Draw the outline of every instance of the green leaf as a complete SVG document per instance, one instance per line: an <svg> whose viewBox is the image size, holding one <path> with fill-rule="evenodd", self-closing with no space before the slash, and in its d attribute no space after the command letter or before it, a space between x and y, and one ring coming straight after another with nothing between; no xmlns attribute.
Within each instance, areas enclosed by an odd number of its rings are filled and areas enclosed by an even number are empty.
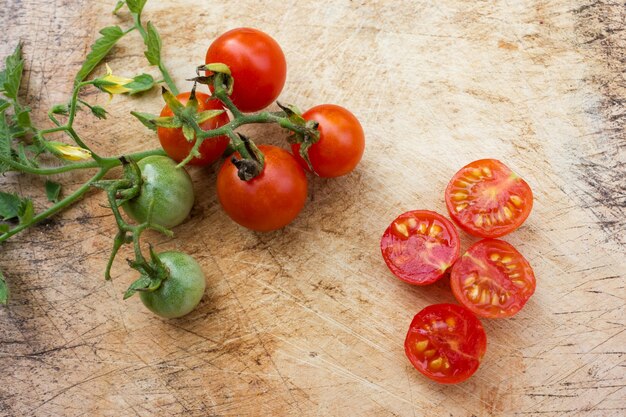
<svg viewBox="0 0 626 417"><path fill-rule="evenodd" d="M65 104L59 104L55 105L51 108L51 112L54 114L63 115L68 115L69 111L68 106Z"/></svg>
<svg viewBox="0 0 626 417"><path fill-rule="evenodd" d="M5 68L0 74L0 80L2 83L0 86L0 91L4 92L6 96L14 100L17 100L23 70L24 62L21 57L22 47L21 43L19 43L12 54L5 59Z"/></svg>
<svg viewBox="0 0 626 417"><path fill-rule="evenodd" d="M12 136L11 131L7 123L4 111L0 111L0 156L1 156L7 159L12 159ZM11 170L10 166L4 163L0 162L0 174Z"/></svg>
<svg viewBox="0 0 626 417"><path fill-rule="evenodd" d="M18 126L24 129L28 129L28 128L32 127L30 116L30 108L24 107L26 108L22 108L16 115L15 118Z"/></svg>
<svg viewBox="0 0 626 417"><path fill-rule="evenodd" d="M0 234L3 234L9 231L10 230L10 226L8 224L4 223L0 223Z"/></svg>
<svg viewBox="0 0 626 417"><path fill-rule="evenodd" d="M18 145L17 154L18 157L20 162L28 166L36 166L36 164L29 158L28 157L26 153L26 147L23 143L19 143Z"/></svg>
<svg viewBox="0 0 626 417"><path fill-rule="evenodd" d="M101 37L97 39L91 48L91 50L78 73L77 74L75 80L76 83L82 82L104 58L115 44L124 34L123 30L118 26L109 26L100 30Z"/></svg>
<svg viewBox="0 0 626 417"><path fill-rule="evenodd" d="M145 39L145 45L147 46L147 50L145 51L145 55L151 65L155 65L156 66L160 65L161 59L161 40L159 35L157 31L150 21L147 25L147 35Z"/></svg>
<svg viewBox="0 0 626 417"><path fill-rule="evenodd" d="M145 290L150 287L151 282L152 280L147 276L143 275L131 284L124 294L123 299L125 300L129 298L134 295L138 291Z"/></svg>
<svg viewBox="0 0 626 417"><path fill-rule="evenodd" d="M221 114L224 113L224 110L207 110L196 114L196 121L200 124Z"/></svg>
<svg viewBox="0 0 626 417"><path fill-rule="evenodd" d="M135 14L141 14L144 7L147 1L148 0L126 0L126 3L130 11Z"/></svg>
<svg viewBox="0 0 626 417"><path fill-rule="evenodd" d="M100 106L94 105L95 106L90 106L90 109L93 115L99 119L103 120L106 119L107 112L104 108Z"/></svg>
<svg viewBox="0 0 626 417"><path fill-rule="evenodd" d="M11 103L1 98L0 99L0 113L1 113L7 109L9 106L10 108Z"/></svg>
<svg viewBox="0 0 626 417"><path fill-rule="evenodd" d="M0 273L0 304L5 305L7 304L9 297L9 289L7 285L3 274L1 270Z"/></svg>
<svg viewBox="0 0 626 417"><path fill-rule="evenodd" d="M139 93L145 91L149 90L155 85L154 78L150 75L145 73L134 77L132 82L123 85L123 87L130 89L131 91L127 92L131 95Z"/></svg>
<svg viewBox="0 0 626 417"><path fill-rule="evenodd" d="M277 104L285 113L290 121L297 125L302 126L306 125L306 120L301 116L301 112L296 106L292 105L284 105L277 101Z"/></svg>
<svg viewBox="0 0 626 417"><path fill-rule="evenodd" d="M152 130L156 131L157 127L154 121L157 117L157 116L152 114L139 112L131 111L131 114L139 120L143 125Z"/></svg>
<svg viewBox="0 0 626 417"><path fill-rule="evenodd" d="M156 117L153 121L155 125L159 127L172 128L179 128L183 126L183 125L179 118L175 116L171 116L173 117Z"/></svg>
<svg viewBox="0 0 626 417"><path fill-rule="evenodd" d="M112 13L115 14L126 4L126 2L122 0L121 0L119 1L118 1Z"/></svg>
<svg viewBox="0 0 626 417"><path fill-rule="evenodd" d="M45 184L45 188L46 194L48 201L52 202L53 203L57 203L59 200L59 198L62 186L58 183L53 181L47 180Z"/></svg>
<svg viewBox="0 0 626 417"><path fill-rule="evenodd" d="M231 71L229 67L225 64L221 63L209 63L205 65L198 68L201 70L208 71L215 73L221 73L229 75L231 75Z"/></svg>
<svg viewBox="0 0 626 417"><path fill-rule="evenodd" d="M184 107L177 98L177 97L172 94L171 92L164 88L162 88L162 96L166 104L167 104L174 114L180 114L180 113L184 108Z"/></svg>
<svg viewBox="0 0 626 417"><path fill-rule="evenodd" d="M28 199L24 199L20 205L18 212L19 224L26 224L33 220L34 214L34 209L33 205L32 200Z"/></svg>
<svg viewBox="0 0 626 417"><path fill-rule="evenodd" d="M2 192L0 190L0 220L10 220L18 217L23 200L15 194Z"/></svg>
<svg viewBox="0 0 626 417"><path fill-rule="evenodd" d="M192 142L195 138L195 131L192 127L187 125L183 125L182 127L182 131L184 136L187 140L187 141Z"/></svg>

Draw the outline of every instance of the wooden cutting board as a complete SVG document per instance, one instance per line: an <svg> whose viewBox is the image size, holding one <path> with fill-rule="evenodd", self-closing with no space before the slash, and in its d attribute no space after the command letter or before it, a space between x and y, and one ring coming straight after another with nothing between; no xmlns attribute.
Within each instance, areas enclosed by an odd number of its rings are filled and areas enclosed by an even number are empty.
<svg viewBox="0 0 626 417"><path fill-rule="evenodd" d="M310 199L299 218L283 230L265 234L249 232L230 221L215 201L215 167L192 171L198 198L191 217L171 239L149 234L159 250L176 249L190 253L203 265L209 287L198 309L181 320L161 320L145 310L137 298L122 302L122 292L137 275L125 265L126 251L115 265L113 281L105 282L102 275L116 226L102 194L95 193L51 221L18 236L1 246L0 267L7 275L13 296L10 307L0 309L0 416L492 416L515 415L562 416L623 416L626 412L624 359L625 197L626 5L621 1L526 0L522 1L255 1L207 2L150 0L144 16L160 29L167 66L182 89L213 38L231 27L252 26L270 33L282 45L288 61L288 79L280 100L306 108L321 103L338 103L352 110L361 120L367 136L366 155L355 173L336 180L310 179ZM383 230L401 212L416 208L446 213L442 194L450 177L467 162L486 157L500 158L529 182L535 194L534 212L520 230L505 238L525 255L536 271L538 290L522 312L509 320L485 321L489 349L477 374L456 387L437 385L422 377L404 357L403 340L413 314L429 304L454 301L446 280L426 288L412 288L392 276L381 259L378 241ZM0 8L0 22L4 34L0 56L5 57L22 38L27 67L22 92L37 122L44 126L48 107L68 99L71 82L99 28L112 24L128 25L128 15L112 16L113 2L8 0ZM156 90L135 99L92 92L85 99L106 105L110 120L101 123L81 113L77 128L96 149L107 155L158 147L157 138L129 115L130 109L157 113L163 105ZM140 39L134 33L115 48L108 62L120 76L155 71L146 64ZM42 192L41 179L11 174L0 178L0 187L30 194ZM245 128L259 143L284 144L282 131L272 126ZM63 175L58 178L68 190L83 182L85 176ZM476 240L463 233L463 250Z"/></svg>

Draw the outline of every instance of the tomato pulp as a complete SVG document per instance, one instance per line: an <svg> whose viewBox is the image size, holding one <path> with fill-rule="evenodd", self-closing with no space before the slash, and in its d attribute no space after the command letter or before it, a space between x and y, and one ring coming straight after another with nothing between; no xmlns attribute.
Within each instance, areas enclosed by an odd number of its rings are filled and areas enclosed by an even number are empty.
<svg viewBox="0 0 626 417"><path fill-rule="evenodd" d="M452 384L461 382L467 379L476 372L485 353L487 341L485 332L482 325L472 312L464 307L452 304L436 304L425 308L415 315L408 330L405 342L405 352L409 360L417 370L429 378L440 383Z"/></svg>
<svg viewBox="0 0 626 417"><path fill-rule="evenodd" d="M460 240L455 227L451 222L436 212L424 210L408 211L397 217L385 231L380 244L383 257L391 272L402 280L415 285L423 285L430 284L440 279L459 256L460 252Z"/></svg>
<svg viewBox="0 0 626 417"><path fill-rule="evenodd" d="M526 219L531 211L533 203L533 196L529 185L500 161L493 159L484 159L470 163L457 172L450 181L445 191L445 199L447 208L452 219L465 231L475 236L487 238L493 238L503 236L517 229Z"/></svg>
<svg viewBox="0 0 626 417"><path fill-rule="evenodd" d="M501 240L491 239L484 239L471 246L467 251L453 266L451 272L451 288L458 301L479 316L489 318L497 318L514 316L524 306L535 290L536 283L533 271L527 260L510 244Z"/></svg>

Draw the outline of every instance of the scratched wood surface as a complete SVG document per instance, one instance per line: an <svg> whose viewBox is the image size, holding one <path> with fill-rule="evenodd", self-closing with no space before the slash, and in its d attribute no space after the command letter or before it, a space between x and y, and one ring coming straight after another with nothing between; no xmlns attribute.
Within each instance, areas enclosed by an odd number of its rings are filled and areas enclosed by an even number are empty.
<svg viewBox="0 0 626 417"><path fill-rule="evenodd" d="M266 234L252 233L232 223L220 209L215 196L215 167L192 171L198 198L191 217L170 239L149 235L159 250L178 249L192 254L204 267L208 289L198 309L184 319L164 321L146 311L137 298L122 302L121 293L136 276L119 257L111 283L101 278L116 227L101 194L95 193L56 218L10 240L0 249L0 268L7 274L13 297L9 309L0 309L0 416L504 416L623 416L626 405L624 358L625 198L626 5L622 0L428 1L268 1L204 2L151 0L144 16L161 30L166 62L181 87L203 57L210 40L230 27L251 26L267 31L282 44L290 69L281 99L304 108L323 102L343 104L361 119L367 136L366 154L356 173L337 180L310 179L310 198L300 218L283 230ZM519 231L505 238L526 256L536 271L538 290L525 309L511 320L484 321L489 343L483 365L471 380L453 387L431 383L412 368L403 353L404 334L413 315L428 304L454 301L446 280L426 288L412 288L391 276L379 255L379 236L391 220L405 210L423 208L446 213L442 193L450 177L464 164L487 156L503 160L530 183L536 198L532 215ZM128 15L111 16L112 3L81 0L3 0L0 9L2 58L22 39L27 63L22 95L31 104L35 121L45 124L45 108L67 99L72 80L99 28L112 24L128 25ZM81 114L78 129L102 153L132 152L157 146L156 138L128 114L131 109L158 112L161 102L156 90L137 99L88 94L88 101L105 104L111 115L106 123ZM136 33L116 47L107 62L122 76L148 70ZM42 180L20 175L0 177L0 186L28 194L42 191ZM246 129L260 142L281 143L281 131L265 126ZM58 178L70 190L86 177L66 174ZM463 233L463 249L475 240Z"/></svg>

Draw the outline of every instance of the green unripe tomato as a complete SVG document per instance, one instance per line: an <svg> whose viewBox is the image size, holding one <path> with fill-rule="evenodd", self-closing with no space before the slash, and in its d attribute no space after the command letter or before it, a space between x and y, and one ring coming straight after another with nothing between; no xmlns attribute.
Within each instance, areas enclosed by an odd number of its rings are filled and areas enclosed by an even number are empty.
<svg viewBox="0 0 626 417"><path fill-rule="evenodd" d="M144 181L139 195L123 205L124 211L133 219L139 223L144 223L147 219L151 203L154 199L154 205L152 215L152 222L167 228L171 228L180 224L186 219L190 212L194 202L193 184L189 175L184 168L176 168L176 162L166 156L149 156L139 161L138 164Z"/></svg>
<svg viewBox="0 0 626 417"><path fill-rule="evenodd" d="M184 316L193 310L199 303L204 293L206 287L205 276L199 264L190 256L184 253L173 251L157 254L159 258L169 270L169 277L162 282L157 290L149 292L140 292L140 297L144 305L155 314L165 318L176 318Z"/></svg>

